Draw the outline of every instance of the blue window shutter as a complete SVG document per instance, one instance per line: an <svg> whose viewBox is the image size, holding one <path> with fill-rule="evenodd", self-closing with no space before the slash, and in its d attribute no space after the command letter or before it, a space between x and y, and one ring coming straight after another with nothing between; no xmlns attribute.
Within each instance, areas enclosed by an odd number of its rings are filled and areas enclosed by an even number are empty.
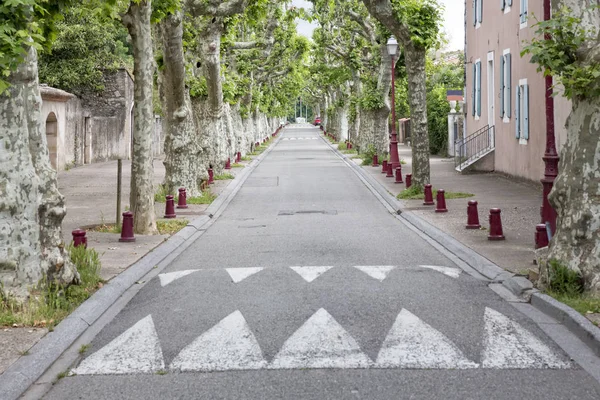
<svg viewBox="0 0 600 400"><path fill-rule="evenodd" d="M516 92L516 100L515 117L516 137L518 140L520 137L520 109L521 105L520 98L520 88L518 85Z"/></svg>
<svg viewBox="0 0 600 400"><path fill-rule="evenodd" d="M480 0L473 0L473 25L475 26L477 23L478 19L477 17L478 13L477 8L478 10L478 1Z"/></svg>
<svg viewBox="0 0 600 400"><path fill-rule="evenodd" d="M505 87L507 104L506 107L506 113L508 118L511 118L511 101L512 103L511 86L512 75L511 66L511 53L505 55L506 61L505 60L506 76Z"/></svg>
<svg viewBox="0 0 600 400"><path fill-rule="evenodd" d="M477 116L481 117L481 62L478 62L477 65Z"/></svg>
<svg viewBox="0 0 600 400"><path fill-rule="evenodd" d="M504 93L505 85L504 79L505 75L505 56L501 56L500 59L500 118L503 118L505 113L505 91Z"/></svg>
<svg viewBox="0 0 600 400"><path fill-rule="evenodd" d="M476 64L473 64L473 70L472 89L471 93L472 103L472 115L475 116L476 114Z"/></svg>
<svg viewBox="0 0 600 400"><path fill-rule="evenodd" d="M477 10L478 11L477 16L478 22L482 23L482 7L483 3L482 0L476 0L478 1L478 5Z"/></svg>
<svg viewBox="0 0 600 400"><path fill-rule="evenodd" d="M527 84L526 83L523 87L523 106L524 112L523 119L524 117L523 124L523 138L527 140L529 139L529 88Z"/></svg>
<svg viewBox="0 0 600 400"><path fill-rule="evenodd" d="M506 0L500 0L501 6L501 10L504 10L506 5L505 2L506 4Z"/></svg>
<svg viewBox="0 0 600 400"><path fill-rule="evenodd" d="M508 6L512 6L512 0L506 0Z"/></svg>

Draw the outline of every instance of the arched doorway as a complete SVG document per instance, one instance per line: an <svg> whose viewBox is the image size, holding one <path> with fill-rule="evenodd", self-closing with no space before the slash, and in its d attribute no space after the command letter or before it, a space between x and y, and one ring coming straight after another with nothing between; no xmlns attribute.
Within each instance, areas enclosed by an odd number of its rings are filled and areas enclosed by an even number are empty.
<svg viewBox="0 0 600 400"><path fill-rule="evenodd" d="M46 134L47 144L49 152L50 160L52 166L56 171L58 160L57 158L58 154L58 125L57 118L55 113L51 112L48 116L46 120Z"/></svg>

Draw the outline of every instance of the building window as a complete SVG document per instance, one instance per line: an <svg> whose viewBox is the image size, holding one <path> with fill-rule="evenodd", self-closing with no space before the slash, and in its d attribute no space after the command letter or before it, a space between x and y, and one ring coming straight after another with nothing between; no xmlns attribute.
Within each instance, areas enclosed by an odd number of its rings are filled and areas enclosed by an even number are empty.
<svg viewBox="0 0 600 400"><path fill-rule="evenodd" d="M477 120L481 115L481 61L477 60L473 65L473 87L471 96L473 100L472 114Z"/></svg>
<svg viewBox="0 0 600 400"><path fill-rule="evenodd" d="M501 10L505 11L505 13L511 10L510 9L510 8L512 5L513 0L500 0L501 4Z"/></svg>
<svg viewBox="0 0 600 400"><path fill-rule="evenodd" d="M473 0L473 7L474 11L473 16L473 23L476 28L480 28L479 27L482 21L482 4L483 0Z"/></svg>
<svg viewBox="0 0 600 400"><path fill-rule="evenodd" d="M527 26L528 10L528 0L520 0L520 27L523 28Z"/></svg>
<svg viewBox="0 0 600 400"><path fill-rule="evenodd" d="M526 78L519 81L519 86L516 95L516 108L515 112L516 120L515 118L516 134L516 138L520 140L520 143L526 144L529 139L529 90Z"/></svg>
<svg viewBox="0 0 600 400"><path fill-rule="evenodd" d="M504 50L500 60L500 118L507 123L511 117L511 80L512 76L511 65L511 57L510 50Z"/></svg>

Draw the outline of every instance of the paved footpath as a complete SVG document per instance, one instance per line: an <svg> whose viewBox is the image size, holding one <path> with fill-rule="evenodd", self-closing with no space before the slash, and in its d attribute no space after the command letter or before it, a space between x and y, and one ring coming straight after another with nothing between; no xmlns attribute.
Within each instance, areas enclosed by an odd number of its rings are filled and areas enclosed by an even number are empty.
<svg viewBox="0 0 600 400"><path fill-rule="evenodd" d="M540 325L519 311L520 304L510 304L492 291L481 277L471 276L389 212L340 158L323 141L315 128L307 126L286 128L279 142L246 181L232 202L206 233L149 282L95 338L82 360L45 397L49 399L99 398L114 399L486 399L600 399L600 384L541 330ZM402 238L389 246L391 237Z"/></svg>

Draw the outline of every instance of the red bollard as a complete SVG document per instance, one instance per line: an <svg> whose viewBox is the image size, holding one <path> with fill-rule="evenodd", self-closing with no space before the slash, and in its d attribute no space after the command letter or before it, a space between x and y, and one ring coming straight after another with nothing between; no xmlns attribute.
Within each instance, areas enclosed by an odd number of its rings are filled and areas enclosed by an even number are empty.
<svg viewBox="0 0 600 400"><path fill-rule="evenodd" d="M259 141L258 143L257 141L255 144L255 147L259 147L260 145Z"/></svg>
<svg viewBox="0 0 600 400"><path fill-rule="evenodd" d="M468 218L467 222L466 229L480 229L481 227L480 223L479 222L478 211L477 207L479 202L475 201L472 200L468 202L467 214Z"/></svg>
<svg viewBox="0 0 600 400"><path fill-rule="evenodd" d="M437 202L435 212L437 213L441 213L448 212L446 205L445 196L445 190L441 189L440 188L437 192L436 198Z"/></svg>
<svg viewBox="0 0 600 400"><path fill-rule="evenodd" d="M387 160L384 160L381 165L382 165L382 169L381 173L386 173L387 171L387 164L388 164Z"/></svg>
<svg viewBox="0 0 600 400"><path fill-rule="evenodd" d="M74 247L77 247L82 245L86 248L87 248L87 244L86 231L81 229L77 229L72 231L73 243Z"/></svg>
<svg viewBox="0 0 600 400"><path fill-rule="evenodd" d="M127 211L122 214L123 220L122 225L121 236L118 242L135 242L135 239L133 229L134 219L133 213Z"/></svg>
<svg viewBox="0 0 600 400"><path fill-rule="evenodd" d="M372 165L374 167L378 167L379 165L378 159L378 155L376 153L374 156L373 154L373 158Z"/></svg>
<svg viewBox="0 0 600 400"><path fill-rule="evenodd" d="M230 158L228 158L228 160L226 162L225 166L225 170L230 170L231 168Z"/></svg>
<svg viewBox="0 0 600 400"><path fill-rule="evenodd" d="M349 144L349 149L352 150L353 149L353 145L350 141L348 144Z"/></svg>
<svg viewBox="0 0 600 400"><path fill-rule="evenodd" d="M237 152L236 163L242 162L241 161L241 152Z"/></svg>
<svg viewBox="0 0 600 400"><path fill-rule="evenodd" d="M349 150L350 148L350 143L348 142L346 142L346 149Z"/></svg>
<svg viewBox="0 0 600 400"><path fill-rule="evenodd" d="M170 219L172 218L176 218L174 203L174 196L172 195L167 195L166 198L166 205L164 218Z"/></svg>
<svg viewBox="0 0 600 400"><path fill-rule="evenodd" d="M180 209L186 209L188 208L187 201L187 196L186 189L184 188L179 188L178 191L179 192L178 197L178 203L177 208Z"/></svg>
<svg viewBox="0 0 600 400"><path fill-rule="evenodd" d="M547 247L549 244L547 232L545 224L538 224L537 226L536 224L535 246L536 249Z"/></svg>
<svg viewBox="0 0 600 400"><path fill-rule="evenodd" d="M490 209L489 221L490 225L490 231L488 236L488 240L502 240L506 239L503 233L501 218L501 210L497 208L492 208L494 209Z"/></svg>
<svg viewBox="0 0 600 400"><path fill-rule="evenodd" d="M406 189L410 188L412 185L412 174L406 174Z"/></svg>
<svg viewBox="0 0 600 400"><path fill-rule="evenodd" d="M432 185L430 184L426 184L424 188L424 201L423 205L433 205L435 204L433 200L432 189Z"/></svg>
<svg viewBox="0 0 600 400"><path fill-rule="evenodd" d="M396 169L396 174L395 183L398 184L403 183L402 172L401 166L399 165Z"/></svg>
<svg viewBox="0 0 600 400"><path fill-rule="evenodd" d="M388 162L387 168L387 172L386 177L394 177L393 171L392 164L391 162Z"/></svg>
<svg viewBox="0 0 600 400"><path fill-rule="evenodd" d="M214 184L214 172L212 168L209 168L208 171L209 178L208 183L209 184Z"/></svg>

